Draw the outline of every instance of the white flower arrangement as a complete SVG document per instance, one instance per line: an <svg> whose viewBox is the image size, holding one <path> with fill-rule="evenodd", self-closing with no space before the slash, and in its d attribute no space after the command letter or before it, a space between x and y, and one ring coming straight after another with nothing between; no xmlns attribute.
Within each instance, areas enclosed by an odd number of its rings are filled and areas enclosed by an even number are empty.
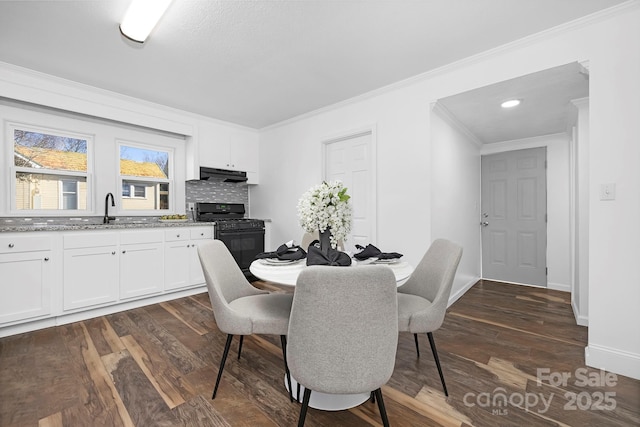
<svg viewBox="0 0 640 427"><path fill-rule="evenodd" d="M330 182L324 182L311 188L303 194L297 205L298 216L300 223L304 230L311 233L317 230L323 232L330 228L331 232L331 246L335 249L339 240L345 240L351 229L352 221L352 208L349 201L350 196L346 194L347 190L341 181L332 181Z"/></svg>

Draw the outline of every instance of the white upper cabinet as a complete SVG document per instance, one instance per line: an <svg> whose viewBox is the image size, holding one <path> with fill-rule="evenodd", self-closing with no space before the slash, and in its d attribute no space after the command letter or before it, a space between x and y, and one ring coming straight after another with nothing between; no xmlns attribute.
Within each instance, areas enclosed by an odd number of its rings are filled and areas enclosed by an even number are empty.
<svg viewBox="0 0 640 427"><path fill-rule="evenodd" d="M198 155L196 161L198 171L200 166L247 172L248 184L258 184L258 163L259 156L258 133L249 129L236 128L211 122L201 122L198 134Z"/></svg>

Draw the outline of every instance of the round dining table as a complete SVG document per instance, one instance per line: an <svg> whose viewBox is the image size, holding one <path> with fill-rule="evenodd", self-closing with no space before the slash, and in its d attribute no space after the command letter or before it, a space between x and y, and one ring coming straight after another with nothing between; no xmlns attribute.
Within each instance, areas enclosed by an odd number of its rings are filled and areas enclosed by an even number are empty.
<svg viewBox="0 0 640 427"><path fill-rule="evenodd" d="M291 262L272 259L258 259L253 261L249 268L251 273L259 279L276 283L288 286L295 286L299 274L307 267L306 263L306 259L299 260ZM373 259L360 261L354 259L348 268L356 268L363 265L380 264L385 265L391 269L396 278L397 285L399 286L405 283L413 271L413 267L408 263L397 259L389 260L377 260Z"/></svg>
<svg viewBox="0 0 640 427"><path fill-rule="evenodd" d="M298 275L307 267L305 259L292 262L286 262L273 259L256 259L249 267L251 273L259 279L288 286L295 287ZM370 394L366 393L345 395L314 392L310 396L309 406L316 409L334 411L347 409L358 406L370 398ZM352 260L352 265L344 268L357 268L364 265L377 264L383 264L390 268L395 275L398 286L404 284L413 272L413 268L409 263L396 259L391 261L370 259L363 261ZM294 395L300 401L305 386L300 386L292 376L291 380ZM286 378L284 388L288 388Z"/></svg>

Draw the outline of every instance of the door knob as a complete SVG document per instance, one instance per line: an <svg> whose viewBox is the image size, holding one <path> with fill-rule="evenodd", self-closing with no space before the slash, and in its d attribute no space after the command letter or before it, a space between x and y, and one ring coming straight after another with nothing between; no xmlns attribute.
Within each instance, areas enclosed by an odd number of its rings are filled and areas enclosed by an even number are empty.
<svg viewBox="0 0 640 427"><path fill-rule="evenodd" d="M489 224L490 223L486 221L482 221L484 222L481 222L481 224L483 227L487 227Z"/></svg>

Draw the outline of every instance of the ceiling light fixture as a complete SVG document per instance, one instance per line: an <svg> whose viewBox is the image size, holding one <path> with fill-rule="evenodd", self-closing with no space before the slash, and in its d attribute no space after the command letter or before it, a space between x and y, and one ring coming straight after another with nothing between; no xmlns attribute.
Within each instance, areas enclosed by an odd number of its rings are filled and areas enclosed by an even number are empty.
<svg viewBox="0 0 640 427"><path fill-rule="evenodd" d="M131 40L138 43L143 43L167 9L172 0L132 0L132 1L120 25L120 31L122 35Z"/></svg>
<svg viewBox="0 0 640 427"><path fill-rule="evenodd" d="M517 99L512 99L510 100L504 101L501 105L502 108L512 108L518 106L521 102L521 100Z"/></svg>

